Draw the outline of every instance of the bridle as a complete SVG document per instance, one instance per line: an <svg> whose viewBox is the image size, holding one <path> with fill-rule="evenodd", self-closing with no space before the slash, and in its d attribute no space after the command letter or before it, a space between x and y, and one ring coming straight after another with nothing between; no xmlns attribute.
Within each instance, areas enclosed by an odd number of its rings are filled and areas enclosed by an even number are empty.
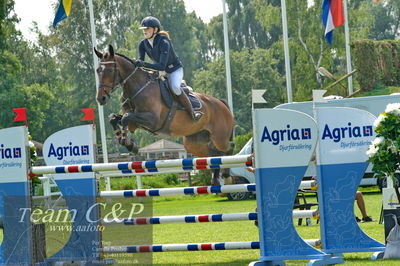
<svg viewBox="0 0 400 266"><path fill-rule="evenodd" d="M120 82L116 84L117 77L120 81L122 78L119 69L118 70L116 61L106 61L104 62L100 62L101 65L113 64L114 66L114 76L112 85L110 85L103 83L99 83L99 87L107 87L111 89L111 92L109 93L107 90L104 91L108 98L112 98L110 94L114 92L116 88L120 86L123 87L128 80L134 75L139 68L139 67L135 65L135 69L124 79ZM122 105L126 104L129 100L129 103L132 109L132 103L135 98L152 82L155 80L150 79L147 83L138 90L133 96L129 97L122 97L126 100L120 105Z"/></svg>
<svg viewBox="0 0 400 266"><path fill-rule="evenodd" d="M118 70L116 61L106 61L104 62L99 62L100 65L107 65L112 64L114 65L113 70L114 68L114 76L113 80L112 85L109 85L105 83L99 83L99 87L106 87L111 89L111 92L110 93L107 90L104 91L108 98L112 98L110 94L111 93L113 93L119 86L123 87L128 80L134 75L139 68L139 67L135 65L135 68L126 78L122 80L122 77L121 77L119 69ZM120 82L117 83L116 81L118 78Z"/></svg>

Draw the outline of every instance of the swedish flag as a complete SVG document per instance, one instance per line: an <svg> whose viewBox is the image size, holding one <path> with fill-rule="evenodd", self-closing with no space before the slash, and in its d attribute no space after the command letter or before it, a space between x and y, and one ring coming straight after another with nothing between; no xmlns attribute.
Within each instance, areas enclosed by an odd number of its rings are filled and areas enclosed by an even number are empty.
<svg viewBox="0 0 400 266"><path fill-rule="evenodd" d="M57 23L66 18L69 16L72 4L72 0L60 0L60 3L55 16L53 23L53 27L55 28L57 24Z"/></svg>

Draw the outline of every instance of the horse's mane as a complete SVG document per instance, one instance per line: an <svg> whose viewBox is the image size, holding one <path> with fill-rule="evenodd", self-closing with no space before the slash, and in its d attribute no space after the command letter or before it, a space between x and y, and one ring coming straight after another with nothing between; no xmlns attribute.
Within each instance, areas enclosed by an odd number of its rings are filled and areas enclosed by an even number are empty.
<svg viewBox="0 0 400 266"><path fill-rule="evenodd" d="M134 65L135 65L135 61L128 57L122 54L116 53L115 54L125 59Z"/></svg>
<svg viewBox="0 0 400 266"><path fill-rule="evenodd" d="M114 54L117 55L125 59L129 62L135 66L136 66L136 62L132 59L128 57L125 55L117 53ZM150 74L152 74L155 72L153 71L141 68L144 72L146 72Z"/></svg>

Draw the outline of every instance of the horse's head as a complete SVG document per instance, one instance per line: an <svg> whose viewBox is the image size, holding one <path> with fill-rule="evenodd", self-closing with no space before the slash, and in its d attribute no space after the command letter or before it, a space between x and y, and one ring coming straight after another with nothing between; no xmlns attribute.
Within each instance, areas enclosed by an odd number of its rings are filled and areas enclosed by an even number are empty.
<svg viewBox="0 0 400 266"><path fill-rule="evenodd" d="M97 89L97 93L96 98L100 105L105 105L107 102L107 98L110 98L112 93L119 84L120 79L120 75L117 64L115 60L115 55L113 47L110 44L108 48L108 53L102 53L98 51L94 47L94 50L98 58L100 59L99 66L96 71L98 76L99 82L99 86Z"/></svg>

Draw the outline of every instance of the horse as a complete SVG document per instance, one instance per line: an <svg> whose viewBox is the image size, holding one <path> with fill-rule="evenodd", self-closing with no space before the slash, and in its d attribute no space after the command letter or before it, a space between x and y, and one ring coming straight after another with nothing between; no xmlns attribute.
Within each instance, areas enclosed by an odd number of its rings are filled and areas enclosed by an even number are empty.
<svg viewBox="0 0 400 266"><path fill-rule="evenodd" d="M193 121L186 110L179 110L167 106L162 98L160 87L162 83L157 72L149 71L136 65L137 60L114 52L114 48L109 44L107 53L101 53L94 47L95 53L99 59L99 66L97 70L99 81L96 98L100 105L105 105L111 97L111 93L120 85L123 89L121 100L121 107L123 115L111 114L109 118L120 144L124 145L129 151L137 153L139 147L134 140L127 136L139 128L161 137L183 137L183 144L186 150L196 157L209 157L227 155L231 155L233 151L232 137L234 124L233 115L225 101L205 94L193 93L201 104L200 110L203 114L199 121ZM213 170L212 185L219 185L219 169ZM227 176L229 172L224 171L222 176ZM172 101L176 104L176 98Z"/></svg>

